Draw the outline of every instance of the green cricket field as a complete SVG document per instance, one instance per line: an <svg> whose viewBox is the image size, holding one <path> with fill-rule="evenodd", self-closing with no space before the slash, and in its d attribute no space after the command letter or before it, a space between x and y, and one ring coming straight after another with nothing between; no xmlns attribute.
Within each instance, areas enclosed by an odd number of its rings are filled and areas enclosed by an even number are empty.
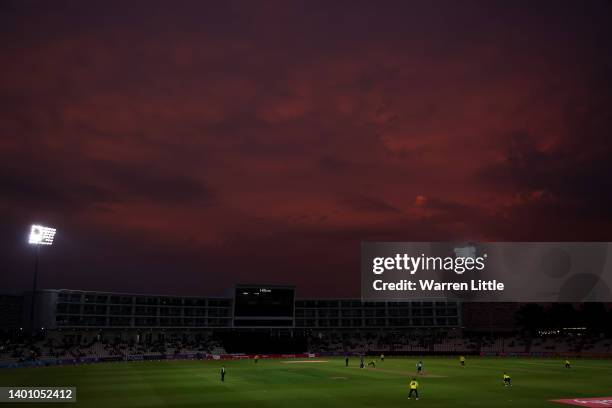
<svg viewBox="0 0 612 408"><path fill-rule="evenodd" d="M461 367L457 357L423 357L424 375L417 376L415 367L419 357L389 357L382 361L375 359L376 368L359 368L359 358L352 357L347 368L343 358L319 358L300 360L260 360L256 365L253 360L161 361L105 363L84 365L0 370L0 386L73 386L77 388L77 403L28 403L22 406L114 407L277 407L281 408L368 407L407 407L416 405L430 407L563 407L549 400L612 396L612 360L580 359L573 361L570 369L564 368L563 359L468 357L465 368ZM408 383L414 377L418 377L420 400L408 399ZM505 370L512 378L513 387L504 387L502 379ZM225 381L221 382L220 371L223 364L226 369ZM12 404L2 403L0 408Z"/></svg>

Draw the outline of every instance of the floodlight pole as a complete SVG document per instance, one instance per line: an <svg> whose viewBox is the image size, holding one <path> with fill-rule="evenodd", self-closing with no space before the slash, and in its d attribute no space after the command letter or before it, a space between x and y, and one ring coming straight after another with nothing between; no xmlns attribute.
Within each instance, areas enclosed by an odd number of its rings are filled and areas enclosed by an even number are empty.
<svg viewBox="0 0 612 408"><path fill-rule="evenodd" d="M34 312L36 296L37 285L39 261L40 244L35 244L35 259L34 276L32 290L30 310L30 330L33 337L36 332L34 325Z"/></svg>

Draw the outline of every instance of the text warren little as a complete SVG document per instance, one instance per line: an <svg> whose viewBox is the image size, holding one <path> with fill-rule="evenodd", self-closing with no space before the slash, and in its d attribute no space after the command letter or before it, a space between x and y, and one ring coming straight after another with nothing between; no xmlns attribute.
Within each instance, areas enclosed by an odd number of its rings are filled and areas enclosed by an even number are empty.
<svg viewBox="0 0 612 408"><path fill-rule="evenodd" d="M381 280L373 280L373 287L375 291L414 291L418 290L425 291L504 291L504 283L496 280L471 280L468 282L438 282L434 280L420 280L414 281L405 279L395 282L385 282Z"/></svg>

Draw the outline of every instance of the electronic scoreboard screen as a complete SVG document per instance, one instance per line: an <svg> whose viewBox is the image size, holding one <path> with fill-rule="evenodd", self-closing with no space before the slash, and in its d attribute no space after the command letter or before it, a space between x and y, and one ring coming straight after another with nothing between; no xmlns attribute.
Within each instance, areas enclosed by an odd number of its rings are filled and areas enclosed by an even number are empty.
<svg viewBox="0 0 612 408"><path fill-rule="evenodd" d="M236 287L234 297L234 326L293 326L294 312L294 300L295 288L286 286L253 286L241 285Z"/></svg>

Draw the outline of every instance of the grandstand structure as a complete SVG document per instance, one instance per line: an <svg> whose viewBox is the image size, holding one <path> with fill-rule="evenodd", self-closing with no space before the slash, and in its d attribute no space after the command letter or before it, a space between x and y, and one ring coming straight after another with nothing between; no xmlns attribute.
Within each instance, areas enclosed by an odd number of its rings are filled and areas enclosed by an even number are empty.
<svg viewBox="0 0 612 408"><path fill-rule="evenodd" d="M0 296L0 320L5 323L0 329L0 367L27 364L68 364L84 362L151 359L205 358L225 356L236 358L257 354L315 353L319 355L384 354L393 355L457 355L612 356L612 341L608 333L550 330L539 334L519 330L515 323L519 305L512 303L462 303L454 301L394 301L374 302L357 299L302 299L294 297L295 288L288 286L236 285L233 296L216 297L173 296L60 289L37 291L34 306L34 330L29 330L31 294Z"/></svg>
<svg viewBox="0 0 612 408"><path fill-rule="evenodd" d="M261 323L251 325L242 323L238 326L234 315L235 297L211 297L169 296L57 289L37 291L35 306L35 327L48 330L63 329L203 329L262 327ZM366 302L356 299L295 299L291 306L292 316L283 327L296 329L345 328L356 329L433 327L456 328L461 326L461 305L454 301ZM23 315L29 316L30 292L23 296ZM277 325L268 318L263 327L273 328ZM27 327L27 322L24 318L22 327Z"/></svg>
<svg viewBox="0 0 612 408"><path fill-rule="evenodd" d="M11 296L11 304L21 306L3 309L22 316L12 316L12 322L20 321L21 336L14 337L0 348L0 362L97 360L164 358L168 356L196 356L250 353L301 353L311 351L326 353L364 353L375 350L405 352L429 350L430 346L408 335L407 331L421 330L425 332L459 330L461 325L461 304L454 301L366 302L359 299L302 299L294 297L295 288L290 286L258 285L236 285L233 296L217 297L173 296L59 289L37 290L34 305L34 331L28 327L32 293L26 293L18 299Z"/></svg>

